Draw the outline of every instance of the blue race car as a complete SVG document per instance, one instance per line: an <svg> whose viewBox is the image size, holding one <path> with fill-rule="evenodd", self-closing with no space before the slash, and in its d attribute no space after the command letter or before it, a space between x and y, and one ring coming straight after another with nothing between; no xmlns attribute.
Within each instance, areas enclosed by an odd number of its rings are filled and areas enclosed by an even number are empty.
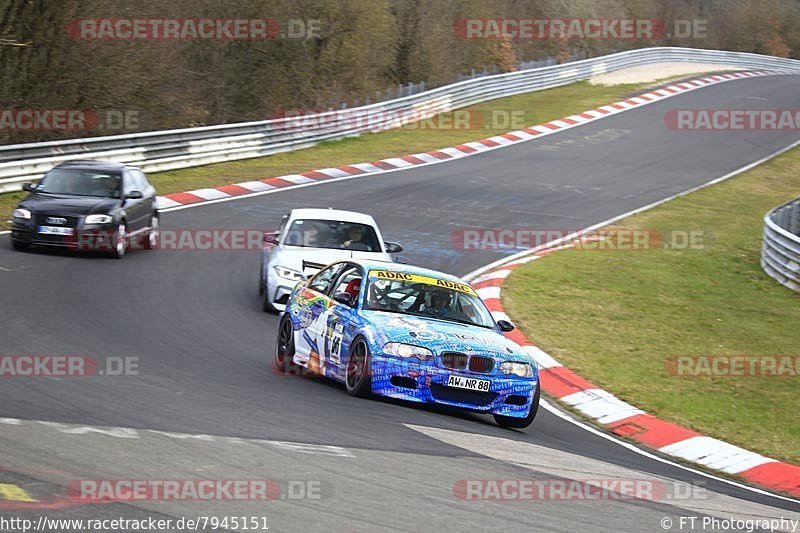
<svg viewBox="0 0 800 533"><path fill-rule="evenodd" d="M505 320L496 321L472 287L455 277L431 270L393 263L354 259L333 263L295 287L280 318L274 362L280 372L300 370L329 377L344 384L348 393L355 396L379 395L415 402L432 403L492 414L499 426L523 428L531 424L538 410L540 391L537 366L531 356L501 334L515 327Z"/></svg>

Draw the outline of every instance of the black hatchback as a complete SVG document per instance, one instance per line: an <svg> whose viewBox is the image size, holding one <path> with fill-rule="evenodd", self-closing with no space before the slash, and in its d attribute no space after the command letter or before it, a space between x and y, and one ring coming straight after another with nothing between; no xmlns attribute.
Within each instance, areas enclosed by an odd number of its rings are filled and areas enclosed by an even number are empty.
<svg viewBox="0 0 800 533"><path fill-rule="evenodd" d="M48 171L37 184L24 184L23 189L31 193L13 210L11 239L14 249L24 249L32 245L53 246L86 251L105 251L118 258L122 258L131 242L141 242L146 250L157 246L159 222L155 190L141 170L135 167L115 162L91 161L74 161L61 164Z"/></svg>

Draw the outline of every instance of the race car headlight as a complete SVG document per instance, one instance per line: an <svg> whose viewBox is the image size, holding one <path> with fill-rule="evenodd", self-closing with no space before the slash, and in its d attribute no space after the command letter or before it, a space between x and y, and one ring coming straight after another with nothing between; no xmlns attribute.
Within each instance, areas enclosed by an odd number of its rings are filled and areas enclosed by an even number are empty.
<svg viewBox="0 0 800 533"><path fill-rule="evenodd" d="M433 354L429 349L419 346L401 343L391 342L384 345L383 350L384 354L390 355L403 358L408 358L415 357L421 360L426 360L432 358Z"/></svg>
<svg viewBox="0 0 800 533"><path fill-rule="evenodd" d="M30 211L26 209L22 208L18 208L13 210L12 216L13 218L24 219L31 219L32 216Z"/></svg>
<svg viewBox="0 0 800 533"><path fill-rule="evenodd" d="M291 281L300 281L305 279L305 276L301 273L297 271L287 268L280 266L275 266L274 269L277 275L282 278Z"/></svg>
<svg viewBox="0 0 800 533"><path fill-rule="evenodd" d="M533 368L530 364L518 362L506 361L500 365L500 372L507 375L511 375L512 374L521 377L533 377Z"/></svg>
<svg viewBox="0 0 800 533"><path fill-rule="evenodd" d="M93 215L86 216L85 223L88 224L106 224L112 222L113 219L112 216L105 214L97 214Z"/></svg>

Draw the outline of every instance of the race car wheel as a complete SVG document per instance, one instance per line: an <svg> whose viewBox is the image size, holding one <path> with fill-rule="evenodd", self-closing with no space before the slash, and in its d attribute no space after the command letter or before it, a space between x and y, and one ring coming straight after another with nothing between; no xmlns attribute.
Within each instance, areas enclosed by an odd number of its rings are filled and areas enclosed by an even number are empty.
<svg viewBox="0 0 800 533"><path fill-rule="evenodd" d="M292 322L288 314L284 314L279 324L274 360L277 370L282 373L293 370L296 365L293 361L295 351L294 344L293 327Z"/></svg>
<svg viewBox="0 0 800 533"><path fill-rule="evenodd" d="M369 349L364 339L359 338L352 345L346 369L345 382L347 393L352 396L363 397L369 396L371 392L371 382L370 359Z"/></svg>
<svg viewBox="0 0 800 533"><path fill-rule="evenodd" d="M535 392L528 415L523 418L498 415L493 415L496 422L499 426L506 428L516 428L520 429L528 427L534 420L538 411L540 399L540 385L538 384Z"/></svg>

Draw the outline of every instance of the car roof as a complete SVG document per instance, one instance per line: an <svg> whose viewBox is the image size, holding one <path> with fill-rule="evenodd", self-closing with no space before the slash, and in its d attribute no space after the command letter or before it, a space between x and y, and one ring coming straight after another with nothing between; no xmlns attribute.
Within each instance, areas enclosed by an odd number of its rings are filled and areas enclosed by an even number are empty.
<svg viewBox="0 0 800 533"><path fill-rule="evenodd" d="M113 171L120 172L125 169L136 168L119 162L111 161L81 160L75 160L62 163L53 168L68 168L105 171Z"/></svg>
<svg viewBox="0 0 800 533"><path fill-rule="evenodd" d="M341 221L358 223L373 226L378 226L372 216L362 213L350 211L331 209L309 208L300 208L298 209L293 209L290 214L291 219L329 220L336 221Z"/></svg>
<svg viewBox="0 0 800 533"><path fill-rule="evenodd" d="M400 263L394 263L369 259L354 259L345 260L348 262L358 264L368 271L373 270L386 270L439 278L441 279L465 283L465 282L456 276L439 271L412 265Z"/></svg>

